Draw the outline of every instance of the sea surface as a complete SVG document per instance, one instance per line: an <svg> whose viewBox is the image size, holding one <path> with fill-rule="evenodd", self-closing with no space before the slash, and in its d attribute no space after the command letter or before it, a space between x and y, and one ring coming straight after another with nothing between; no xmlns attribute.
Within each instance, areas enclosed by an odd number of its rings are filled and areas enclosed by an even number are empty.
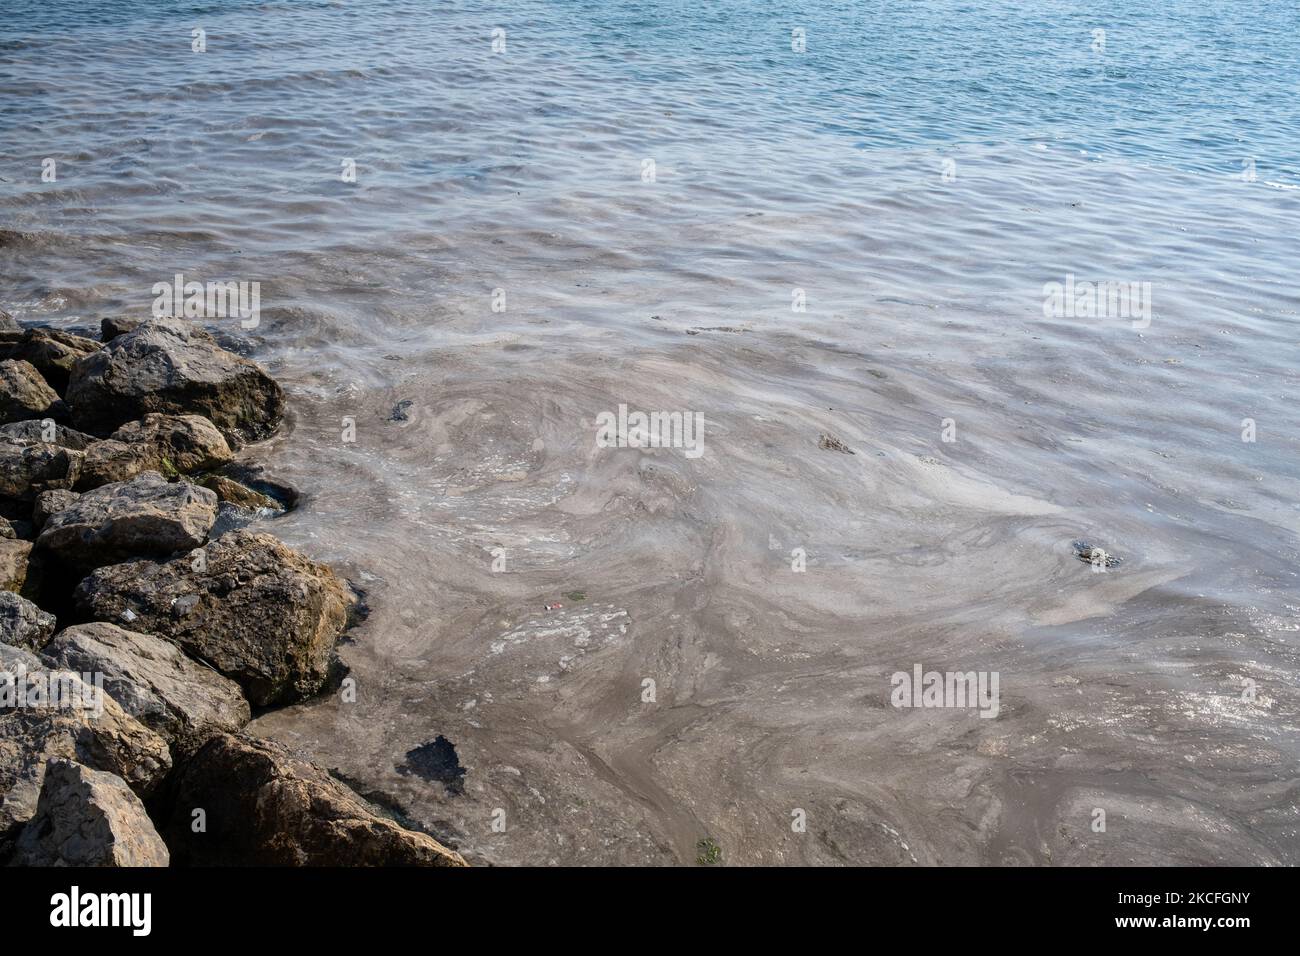
<svg viewBox="0 0 1300 956"><path fill-rule="evenodd" d="M711 839L725 864L1300 863L1300 416L1300 10L1289 0L800 2L210 2L0 0L0 306L22 321L80 330L114 314L149 315L158 281L260 282L259 323L209 316L286 385L291 415L279 437L243 453L305 493L295 512L260 524L348 575L371 611L340 652L358 686L355 704L335 697L259 716L250 729L290 744L478 863L693 864ZM893 674L922 669L999 674L1000 710L893 707ZM597 420L619 408L702 415L704 449L600 447ZM1045 288L1069 282L1136 283L1141 314L1045 312ZM1079 540L1122 559L1103 572L1077 557Z"/></svg>

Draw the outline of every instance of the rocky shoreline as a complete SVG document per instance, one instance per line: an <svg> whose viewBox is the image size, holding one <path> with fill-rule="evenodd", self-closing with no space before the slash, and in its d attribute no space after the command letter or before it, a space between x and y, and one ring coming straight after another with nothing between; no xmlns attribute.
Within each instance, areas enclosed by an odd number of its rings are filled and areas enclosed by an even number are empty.
<svg viewBox="0 0 1300 956"><path fill-rule="evenodd" d="M344 676L334 648L354 617L357 595L330 569L247 524L293 507L297 494L236 460L236 452L275 433L285 410L284 392L260 365L222 347L211 335L181 319L104 319L99 340L45 327L24 328L0 314L0 864L96 866L233 865L466 865L462 857L424 833L408 830L317 766L278 744L242 733L254 712L329 693Z"/></svg>

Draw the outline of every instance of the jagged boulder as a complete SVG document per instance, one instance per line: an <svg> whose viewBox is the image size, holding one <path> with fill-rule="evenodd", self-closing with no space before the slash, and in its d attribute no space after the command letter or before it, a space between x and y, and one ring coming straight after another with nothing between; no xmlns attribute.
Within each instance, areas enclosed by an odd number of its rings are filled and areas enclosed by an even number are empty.
<svg viewBox="0 0 1300 956"><path fill-rule="evenodd" d="M251 720L250 707L237 684L187 657L175 644L156 636L130 631L109 623L98 622L76 625L62 630L44 649L44 656L56 666L74 671L104 674L104 690L131 715L167 740L177 758L192 752L217 733L236 732Z"/></svg>
<svg viewBox="0 0 1300 956"><path fill-rule="evenodd" d="M301 699L319 692L328 681L335 642L346 625L350 593L328 567L310 560L268 534L239 530L223 535L195 553L177 556L166 562L135 561L100 568L83 579L73 595L81 612L98 620L130 620L134 629L163 636L239 683L254 706L265 706Z"/></svg>
<svg viewBox="0 0 1300 956"><path fill-rule="evenodd" d="M11 314L0 308L0 331L21 331L21 327Z"/></svg>
<svg viewBox="0 0 1300 956"><path fill-rule="evenodd" d="M0 331L0 359L14 359L29 362L57 393L66 389L71 368L76 361L101 348L101 343L73 334L50 328L31 328L17 334Z"/></svg>
<svg viewBox="0 0 1300 956"><path fill-rule="evenodd" d="M64 489L53 489L40 492L35 499L32 510L32 526L38 532L42 529L49 517L65 509L79 499L80 495L76 492Z"/></svg>
<svg viewBox="0 0 1300 956"><path fill-rule="evenodd" d="M33 419L10 423L0 426L0 441L21 445L29 445L37 443L45 443L68 449L83 451L97 440L93 437L60 424L48 419Z"/></svg>
<svg viewBox="0 0 1300 956"><path fill-rule="evenodd" d="M76 428L105 435L126 422L153 412L178 414L195 413L206 417L235 445L265 437L276 429L284 412L283 390L258 364L219 347L212 336L180 319L152 319L117 337L73 365L66 396Z"/></svg>
<svg viewBox="0 0 1300 956"><path fill-rule="evenodd" d="M30 601L11 591L1 590L0 595L0 643L36 651L49 641L57 625L55 616L46 612Z"/></svg>
<svg viewBox="0 0 1300 956"><path fill-rule="evenodd" d="M462 857L427 835L405 829L376 813L368 804L321 768L294 756L280 744L243 735L223 735L208 742L178 773L175 805L167 834L177 862L194 865L335 866L466 866ZM196 833L190 824L195 810L203 810L207 831Z"/></svg>
<svg viewBox="0 0 1300 956"><path fill-rule="evenodd" d="M0 440L0 495L21 500L30 500L46 489L70 489L79 477L84 452L79 451L44 442L25 444Z"/></svg>
<svg viewBox="0 0 1300 956"><path fill-rule="evenodd" d="M170 855L140 800L119 776L58 757L48 761L35 814L22 830L16 843L13 864L23 866L134 867L168 867Z"/></svg>
<svg viewBox="0 0 1300 956"><path fill-rule="evenodd" d="M171 768L171 757L165 740L126 713L109 695L72 673L49 670L34 654L0 643L0 860L8 853L18 828L35 813L47 763L51 757L63 757L119 776L141 797L152 794Z"/></svg>
<svg viewBox="0 0 1300 956"><path fill-rule="evenodd" d="M168 476L220 467L230 461L233 455L227 441L211 422L202 416L150 413L140 421L127 423L115 431L110 439L97 442L87 449L77 484L78 490L87 490L115 481L122 481L148 470L158 471Z"/></svg>
<svg viewBox="0 0 1300 956"><path fill-rule="evenodd" d="M204 543L216 517L217 501L215 493L187 482L170 483L157 472L147 471L129 480L108 484L87 492L45 520L36 544L43 553L53 554L69 567L86 569L145 556L162 556L193 549Z"/></svg>
<svg viewBox="0 0 1300 956"><path fill-rule="evenodd" d="M64 417L63 407L58 395L32 365L26 361L7 359L0 362L0 423L5 423L51 416Z"/></svg>

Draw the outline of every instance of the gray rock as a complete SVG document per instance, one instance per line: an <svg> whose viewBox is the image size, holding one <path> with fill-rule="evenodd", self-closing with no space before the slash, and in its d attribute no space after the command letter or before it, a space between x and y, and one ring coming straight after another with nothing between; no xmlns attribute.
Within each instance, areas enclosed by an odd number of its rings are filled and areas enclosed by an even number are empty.
<svg viewBox="0 0 1300 956"><path fill-rule="evenodd" d="M32 500L43 490L71 488L79 476L84 453L52 444L40 442L27 444L0 441L0 495L21 500Z"/></svg>
<svg viewBox="0 0 1300 956"><path fill-rule="evenodd" d="M84 450L97 440L94 437L59 424L48 418L43 420L33 419L10 423L0 426L0 441L21 445L30 445L40 443L48 443L59 447L76 450Z"/></svg>
<svg viewBox="0 0 1300 956"><path fill-rule="evenodd" d="M192 752L217 733L235 733L251 720L250 708L237 684L187 657L175 644L156 636L130 631L109 623L97 622L64 628L45 648L44 656L59 667L79 672L103 673L105 691L131 715L166 739L178 759Z"/></svg>
<svg viewBox="0 0 1300 956"><path fill-rule="evenodd" d="M7 687L7 682L12 676L13 669L17 666L21 666L29 670L39 670L45 668L45 663L32 651L12 645L0 643L0 689ZM7 700L0 697L0 714L4 713L12 704ZM4 793L0 789L0 797Z"/></svg>
<svg viewBox="0 0 1300 956"><path fill-rule="evenodd" d="M66 396L77 428L104 435L126 422L151 412L204 414L235 445L265 437L275 430L283 416L284 398L281 388L258 364L219 347L210 335L180 319L153 319L107 343L102 349L79 360L73 368Z"/></svg>
<svg viewBox="0 0 1300 956"><path fill-rule="evenodd" d="M0 362L0 424L28 419L38 419L53 415L62 416L62 406L58 395L32 365L25 361L9 359Z"/></svg>
<svg viewBox="0 0 1300 956"><path fill-rule="evenodd" d="M127 867L168 867L170 855L140 800L119 776L107 772L94 770L67 759L55 758L48 761L35 814L23 829L17 841L13 863L22 866Z"/></svg>
<svg viewBox="0 0 1300 956"><path fill-rule="evenodd" d="M148 320L144 318L121 316L107 317L101 319L101 341L106 343L119 336L132 331Z"/></svg>
<svg viewBox="0 0 1300 956"><path fill-rule="evenodd" d="M11 314L4 310L0 309L0 331L21 331L21 327Z"/></svg>
<svg viewBox="0 0 1300 956"><path fill-rule="evenodd" d="M259 510L279 512L284 511L284 507L275 499L223 475L205 475L200 483L214 492L220 501L241 509L254 512Z"/></svg>
<svg viewBox="0 0 1300 956"><path fill-rule="evenodd" d="M424 833L407 830L382 816L321 768L295 756L275 742L238 735L225 735L212 739L178 773L176 802L167 832L177 863L194 865L341 866L466 866L463 858ZM195 833L190 825L192 812L199 807L206 812L207 832Z"/></svg>
<svg viewBox="0 0 1300 956"><path fill-rule="evenodd" d="M49 641L57 625L55 616L44 611L30 601L11 591L0 591L0 643L34 651L38 650Z"/></svg>
<svg viewBox="0 0 1300 956"><path fill-rule="evenodd" d="M29 652L0 643L0 699L0 858L6 856L19 827L34 815L47 764L51 757L63 757L119 776L142 798L153 792L171 768L171 757L164 739L130 716L110 697L68 672L56 672L60 706L42 705L13 706L16 687L51 686L51 671ZM71 704L98 701L99 709Z"/></svg>
<svg viewBox="0 0 1300 956"><path fill-rule="evenodd" d="M76 361L101 348L101 343L73 334L50 328L30 328L17 335L0 331L0 358L22 360L31 364L56 392L61 392L66 388L70 371Z"/></svg>
<svg viewBox="0 0 1300 956"><path fill-rule="evenodd" d="M328 567L312 561L267 534L238 529L222 536L192 555L181 555L162 563L139 561L99 568L81 581L73 596L86 616L101 620L120 620L129 611L134 629L166 637L240 684L253 705L262 706L302 699L320 691L327 682L335 643L346 625L351 594Z"/></svg>
<svg viewBox="0 0 1300 956"><path fill-rule="evenodd" d="M72 568L90 568L145 556L161 556L184 550L189 551L203 544L217 515L217 499L212 491L184 482L170 483L157 472L148 471L127 481L108 484L85 493L58 512L47 517L36 542L40 551L53 554Z"/></svg>
<svg viewBox="0 0 1300 956"><path fill-rule="evenodd" d="M64 489L54 489L40 492L35 499L32 512L32 525L36 531L40 531L50 516L63 510L79 499L80 495L76 492Z"/></svg>
<svg viewBox="0 0 1300 956"><path fill-rule="evenodd" d="M288 510L296 507L300 497L299 492L292 486L271 476L261 464L235 461L222 469L219 474L277 502L281 509Z"/></svg>
<svg viewBox="0 0 1300 956"><path fill-rule="evenodd" d="M171 415L152 413L140 421L127 423L115 431L109 440L97 442L86 451L77 486L81 491L116 481L122 481L148 470L158 471L169 477L219 467L230 461L233 455L226 440L210 421L199 415Z"/></svg>

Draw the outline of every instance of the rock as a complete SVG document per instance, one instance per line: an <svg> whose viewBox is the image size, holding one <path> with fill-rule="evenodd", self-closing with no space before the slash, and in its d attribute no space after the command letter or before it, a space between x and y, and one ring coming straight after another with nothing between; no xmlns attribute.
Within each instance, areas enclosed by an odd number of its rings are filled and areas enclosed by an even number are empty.
<svg viewBox="0 0 1300 956"><path fill-rule="evenodd" d="M14 539L18 537L17 531L14 527L13 523L7 518L0 517L0 538Z"/></svg>
<svg viewBox="0 0 1300 956"><path fill-rule="evenodd" d="M48 516L37 540L37 548L60 558L69 567L86 569L145 556L163 556L179 551L189 551L203 544L216 517L217 498L213 492L186 482L169 483L158 472L148 471L127 481L108 484L87 492L61 510Z"/></svg>
<svg viewBox="0 0 1300 956"><path fill-rule="evenodd" d="M26 361L8 359L0 362L0 423L43 418L49 416L63 417L62 404L57 393L48 385L36 368Z"/></svg>
<svg viewBox="0 0 1300 956"><path fill-rule="evenodd" d="M379 814L321 768L296 757L280 744L243 735L224 735L211 740L178 772L175 804L170 826L165 829L177 861L189 865L349 866L466 866L464 859L426 834L402 828ZM208 830L195 834L190 825L192 810L203 808Z"/></svg>
<svg viewBox="0 0 1300 956"><path fill-rule="evenodd" d="M23 829L17 841L13 863L22 866L129 867L169 865L169 853L140 800L118 775L94 770L67 759L55 758L48 761L35 814Z"/></svg>
<svg viewBox="0 0 1300 956"><path fill-rule="evenodd" d="M123 316L101 318L101 341L106 343L117 337L133 331L148 319Z"/></svg>
<svg viewBox="0 0 1300 956"><path fill-rule="evenodd" d="M21 327L11 314L4 310L0 310L0 331L21 331Z"/></svg>
<svg viewBox="0 0 1300 956"><path fill-rule="evenodd" d="M101 343L73 334L50 328L30 328L15 336L11 333L0 332L0 358L26 361L35 368L55 391L60 393L66 389L70 370L76 361L101 348Z"/></svg>
<svg viewBox="0 0 1300 956"><path fill-rule="evenodd" d="M303 699L320 691L328 681L334 644L346 625L350 594L329 568L312 561L267 534L238 529L221 536L194 555L180 555L164 563L140 561L100 568L81 581L74 594L77 605L89 618L120 621L127 610L133 615L132 628L166 637L239 684L255 707Z"/></svg>
<svg viewBox="0 0 1300 956"><path fill-rule="evenodd" d="M221 470L220 475L235 481L257 493L272 499L283 510L290 510L296 506L300 496L297 489L268 475L264 467L258 464L246 462L232 462Z"/></svg>
<svg viewBox="0 0 1300 956"><path fill-rule="evenodd" d="M32 525L36 531L41 530L50 516L63 510L79 499L80 495L76 492L64 489L53 489L40 492L36 497L32 511Z"/></svg>
<svg viewBox="0 0 1300 956"><path fill-rule="evenodd" d="M18 539L0 538L0 589L20 593L26 589L31 552L33 547L31 542Z"/></svg>
<svg viewBox="0 0 1300 956"><path fill-rule="evenodd" d="M31 653L0 643L0 670L10 676L0 675L0 858L4 857L19 827L34 815L48 760L60 756L121 777L139 796L146 797L156 789L171 768L171 758L165 740L124 712L109 696L71 673L58 672L53 682L50 671ZM58 688L59 707L51 704L47 693L41 705L32 704L31 691L52 685ZM26 706L14 706L17 687L24 687L30 695Z"/></svg>
<svg viewBox="0 0 1300 956"><path fill-rule="evenodd" d="M25 444L0 441L0 495L30 501L45 489L70 489L79 477L84 453L44 442Z"/></svg>
<svg viewBox="0 0 1300 956"><path fill-rule="evenodd" d="M0 690L6 689L11 680L15 666L21 666L29 670L44 670L45 665L36 654L29 650L0 642ZM12 702L0 696L0 714L5 713L7 708L12 707ZM0 797L4 792L0 790Z"/></svg>
<svg viewBox="0 0 1300 956"><path fill-rule="evenodd" d="M223 475L207 475L199 482L205 487L213 491L220 501L251 511L263 509L280 512L284 510L283 506L276 500Z"/></svg>
<svg viewBox="0 0 1300 956"><path fill-rule="evenodd" d="M187 657L175 644L152 635L130 631L109 623L97 622L64 628L45 648L44 656L59 667L80 672L104 674L104 690L133 717L166 739L178 759L193 752L215 734L236 732L251 720L250 709L237 684Z"/></svg>
<svg viewBox="0 0 1300 956"><path fill-rule="evenodd" d="M32 419L19 422L13 422L0 426L0 442L7 442L20 445L29 445L39 443L46 443L73 450L84 450L96 440L94 437L56 423L51 419Z"/></svg>
<svg viewBox="0 0 1300 956"><path fill-rule="evenodd" d="M235 445L271 435L283 416L284 398L281 387L256 363L220 348L209 334L179 319L152 319L107 343L103 348L79 360L73 368L66 395L77 428L104 435L124 423L151 412L204 414Z"/></svg>
<svg viewBox="0 0 1300 956"><path fill-rule="evenodd" d="M0 643L33 651L37 651L49 641L57 625L55 616L44 611L34 604L14 592L5 590L0 592Z"/></svg>
<svg viewBox="0 0 1300 956"><path fill-rule="evenodd" d="M169 477L220 467L230 461L233 455L225 439L210 421L198 415L173 415L150 413L140 421L127 423L115 431L109 440L97 442L87 450L78 481L78 489L85 490L115 481L122 481L148 470L158 471Z"/></svg>
<svg viewBox="0 0 1300 956"><path fill-rule="evenodd" d="M1085 540L1079 540L1072 543L1074 554L1082 561L1090 564L1099 569L1105 569L1117 567L1123 563L1123 558L1110 553L1103 548L1095 545Z"/></svg>

